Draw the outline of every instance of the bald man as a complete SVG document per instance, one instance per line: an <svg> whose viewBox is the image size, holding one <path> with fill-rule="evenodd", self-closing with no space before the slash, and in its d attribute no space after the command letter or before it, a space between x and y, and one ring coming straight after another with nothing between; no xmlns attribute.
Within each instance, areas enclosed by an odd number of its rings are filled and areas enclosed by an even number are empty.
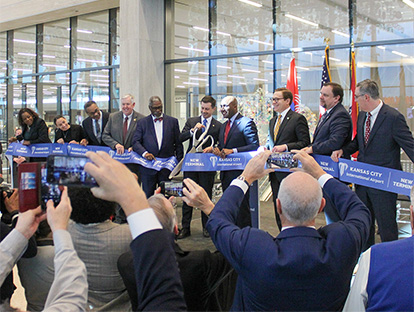
<svg viewBox="0 0 414 312"><path fill-rule="evenodd" d="M312 311L316 310L337 311L342 308L348 293L353 270L369 233L370 219L369 210L348 187L324 172L314 159L302 150L295 158L301 161L305 172L294 172L281 182L279 196L276 202L282 225L282 232L275 238L266 232L248 227L241 229L235 224L236 219L244 194L251 183L269 173L270 169L264 169L266 161L271 152L265 151L251 160L241 175L242 179L235 179L215 206L208 198L203 189L188 179L184 180L187 186L183 200L192 206L198 207L209 216L206 227L217 249L222 253L235 269L238 274L238 279L232 311L272 311L279 310ZM315 217L324 208L325 200L322 196L321 186L335 203L342 221L315 230Z"/></svg>

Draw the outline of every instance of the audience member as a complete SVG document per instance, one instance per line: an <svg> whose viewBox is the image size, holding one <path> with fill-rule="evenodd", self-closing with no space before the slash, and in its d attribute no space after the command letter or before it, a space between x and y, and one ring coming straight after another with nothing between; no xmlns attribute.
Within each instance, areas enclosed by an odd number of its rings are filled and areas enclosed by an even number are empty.
<svg viewBox="0 0 414 312"><path fill-rule="evenodd" d="M216 100L210 96L205 96L200 100L201 110L201 116L189 118L186 123L179 137L181 142L189 141L187 153L192 149L194 132L196 131L196 139L198 140L202 133L207 132L207 135L211 135L213 142L209 139L202 147L204 149L217 143L219 138L220 129L222 124L212 116L216 109ZM184 178L190 178L204 188L209 196L210 200L212 197L212 191L216 174L216 171L198 171L194 172L184 172ZM184 203L183 202L182 211L182 228L178 236L178 239L182 239L191 235L191 231L190 226L192 218L193 208ZM201 212L201 217L204 237L210 237L205 227L207 220L207 216Z"/></svg>
<svg viewBox="0 0 414 312"><path fill-rule="evenodd" d="M218 252L212 253L208 250L187 251L183 251L177 243L174 243L174 249L179 269L184 291L184 297L189 311L217 311L223 309L230 308L234 292L235 284L231 266L224 258L222 254ZM178 230L176 215L173 207L170 201L160 194L155 194L148 199L149 205L154 211L163 228L171 232L172 235L177 234ZM133 255L131 251L121 255L118 261L118 268L126 286L131 300L133 311L137 311L138 304L137 285L134 274ZM223 287L219 288L221 281L228 275L229 282ZM214 294L220 290L222 299L219 303Z"/></svg>
<svg viewBox="0 0 414 312"><path fill-rule="evenodd" d="M79 259L73 247L71 238L67 230L67 226L71 210L70 202L66 187L62 194L60 204L55 208L52 201L47 202L47 219L53 233L53 237L55 248L55 277L47 298L44 311L84 311L86 306L87 298L87 281L85 265ZM27 246L27 241L33 234L36 230L40 222L46 218L40 207L24 212L20 216L15 228L0 244L0 283L3 282L4 278L12 269L21 254Z"/></svg>
<svg viewBox="0 0 414 312"><path fill-rule="evenodd" d="M126 311L131 309L131 307L126 289L117 268L117 261L120 255L128 251L131 240L131 233L127 224L117 224L112 222L109 218L115 214L115 203L99 199L93 196L89 188L70 187L68 192L71 200L72 209L71 220L68 226L68 230L72 237L73 243L79 257L86 265L89 289L88 292L88 309L92 310L109 311Z"/></svg>
<svg viewBox="0 0 414 312"><path fill-rule="evenodd" d="M151 114L140 120L137 124L135 133L132 142L134 151L138 154L150 161L156 160L157 157L162 158L167 158L175 156L179 162L183 157L183 146L179 139L180 134L178 121L176 118L163 114L163 106L161 98L157 96L151 96L149 100L149 109ZM140 171L141 175L142 187L147 197L151 197L161 181L169 181L170 169L164 168L159 171L141 166Z"/></svg>
<svg viewBox="0 0 414 312"><path fill-rule="evenodd" d="M387 105L380 99L379 88L376 82L368 79L357 84L355 92L355 98L358 102L361 112L358 117L357 128L357 133L353 141L337 150L332 153L332 159L336 161L343 155L347 157L357 151L359 152L357 159L358 161L378 166L386 167L398 170L402 169L400 160L401 156L401 148L404 150L409 158L414 162L414 139L403 115L395 109ZM397 194L360 185L356 185L356 192L359 197L370 210L372 217L369 239L364 250L375 244L375 221L377 221L380 236L382 241L390 241L398 239L398 227L396 221L396 208Z"/></svg>
<svg viewBox="0 0 414 312"><path fill-rule="evenodd" d="M90 100L84 104L84 109L88 117L83 120L82 125L85 134L85 138L79 144L86 145L98 145L106 146L102 139L102 134L108 121L109 117L109 113L101 111L97 105L95 101Z"/></svg>
<svg viewBox="0 0 414 312"><path fill-rule="evenodd" d="M344 307L344 311L414 311L414 236L391 242L374 245L363 254L360 260L357 273ZM411 190L411 202L410 211L412 235L414 235L414 185Z"/></svg>
<svg viewBox="0 0 414 312"><path fill-rule="evenodd" d="M252 119L241 115L238 111L238 103L236 98L232 96L226 96L221 102L220 111L225 119L228 119L223 125L220 130L219 141L219 147L212 150L211 148L206 150L206 152L213 152L218 156L224 158L233 153L253 151L257 150L259 146L259 139L256 125ZM242 199L243 199L237 218L237 225L243 227L251 225L251 220L249 200L249 192L247 192ZM241 174L241 170L220 171L220 178L224 192L229 187L232 180Z"/></svg>
<svg viewBox="0 0 414 312"><path fill-rule="evenodd" d="M59 143L63 144L64 143L79 144L85 137L83 129L80 125L73 124L73 125L69 124L64 116L59 115L54 118L54 123L57 128L55 134L55 143Z"/></svg>
<svg viewBox="0 0 414 312"><path fill-rule="evenodd" d="M337 311L342 308L348 293L353 270L368 235L370 220L369 211L352 191L345 185L326 174L313 158L303 151L294 156L301 161L304 172L296 172L291 174L282 181L276 206L282 222L282 231L276 238L263 231L248 227L241 229L235 225L238 211L245 193L252 182L272 171L263 167L271 151L265 151L251 160L241 175L242 179L235 179L215 207L203 189L189 179L184 180L187 187L184 191L186 202L203 210L210 217L206 226L216 247L234 267L239 276L232 310L237 311L311 311L318 310ZM314 220L325 204L320 187L323 187L334 203L343 221L331 224L316 230Z"/></svg>

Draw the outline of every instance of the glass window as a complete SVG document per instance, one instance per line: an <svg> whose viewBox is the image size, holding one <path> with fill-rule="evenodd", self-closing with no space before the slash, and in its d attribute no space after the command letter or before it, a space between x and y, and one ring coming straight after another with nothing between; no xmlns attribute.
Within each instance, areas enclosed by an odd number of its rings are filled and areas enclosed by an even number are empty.
<svg viewBox="0 0 414 312"><path fill-rule="evenodd" d="M6 76L7 64L7 55L6 51L7 47L7 34L6 32L2 32L1 34L0 32L0 77L2 77Z"/></svg>
<svg viewBox="0 0 414 312"><path fill-rule="evenodd" d="M26 28L20 29L14 31L13 44L13 49L14 53L12 57L13 59L13 69L12 76L22 75L26 75L36 73L36 26ZM31 81L30 77L23 79L25 83Z"/></svg>

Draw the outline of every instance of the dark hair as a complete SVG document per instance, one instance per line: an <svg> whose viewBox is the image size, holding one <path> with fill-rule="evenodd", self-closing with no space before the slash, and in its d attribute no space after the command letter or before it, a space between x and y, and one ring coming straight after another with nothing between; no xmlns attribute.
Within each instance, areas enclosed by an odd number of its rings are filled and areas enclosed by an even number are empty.
<svg viewBox="0 0 414 312"><path fill-rule="evenodd" d="M66 121L66 118L65 117L61 115L57 115L54 119L54 123L56 126L56 121L61 118L64 118Z"/></svg>
<svg viewBox="0 0 414 312"><path fill-rule="evenodd" d="M94 104L97 105L95 101L91 100L87 102L84 104L84 110L86 111L87 108Z"/></svg>
<svg viewBox="0 0 414 312"><path fill-rule="evenodd" d="M331 86L334 97L339 96L339 102L337 103L342 103L344 92L342 86L340 84L332 82L326 82L328 83L324 83L323 86Z"/></svg>
<svg viewBox="0 0 414 312"><path fill-rule="evenodd" d="M84 224L94 223L98 223L103 222L109 219L115 212L116 203L99 199L94 196L88 188L76 187L68 187L68 194L70 198L72 209L71 218L74 222Z"/></svg>
<svg viewBox="0 0 414 312"><path fill-rule="evenodd" d="M375 81L368 79L367 79L358 83L358 84L355 86L360 88L360 90L359 90L361 94L369 94L372 99L376 100L380 98L379 89L378 85Z"/></svg>
<svg viewBox="0 0 414 312"><path fill-rule="evenodd" d="M213 97L206 95L208 96L204 96L201 100L200 102L205 103L211 103L212 108L215 108L216 106L216 101Z"/></svg>
<svg viewBox="0 0 414 312"><path fill-rule="evenodd" d="M18 114L18 122L19 124L22 128L26 128L27 126L24 122L22 117L23 113L27 113L31 115L33 117L34 121L38 118L39 118L39 116L36 112L29 108L21 108Z"/></svg>
<svg viewBox="0 0 414 312"><path fill-rule="evenodd" d="M284 100L289 99L290 99L290 103L289 103L290 105L293 101L293 95L291 91L289 89L281 87L282 88L278 88L274 91L277 92L282 92L282 95Z"/></svg>

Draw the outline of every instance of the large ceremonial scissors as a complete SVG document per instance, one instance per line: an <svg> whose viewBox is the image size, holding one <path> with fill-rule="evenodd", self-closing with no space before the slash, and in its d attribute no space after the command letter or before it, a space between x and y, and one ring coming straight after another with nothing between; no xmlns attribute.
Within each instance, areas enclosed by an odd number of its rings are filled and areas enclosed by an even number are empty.
<svg viewBox="0 0 414 312"><path fill-rule="evenodd" d="M192 137L193 146L187 154L192 153L202 152L203 150L203 145L207 143L209 139L210 141L211 139L211 145L209 146L213 147L214 143L214 139L211 135L207 135L207 131L205 131L200 135L198 139L196 137L197 131L199 131L200 130L196 128L193 133L193 139ZM181 170L184 160L184 156L183 158L177 165L173 170L169 176L169 179L171 179L178 174Z"/></svg>

